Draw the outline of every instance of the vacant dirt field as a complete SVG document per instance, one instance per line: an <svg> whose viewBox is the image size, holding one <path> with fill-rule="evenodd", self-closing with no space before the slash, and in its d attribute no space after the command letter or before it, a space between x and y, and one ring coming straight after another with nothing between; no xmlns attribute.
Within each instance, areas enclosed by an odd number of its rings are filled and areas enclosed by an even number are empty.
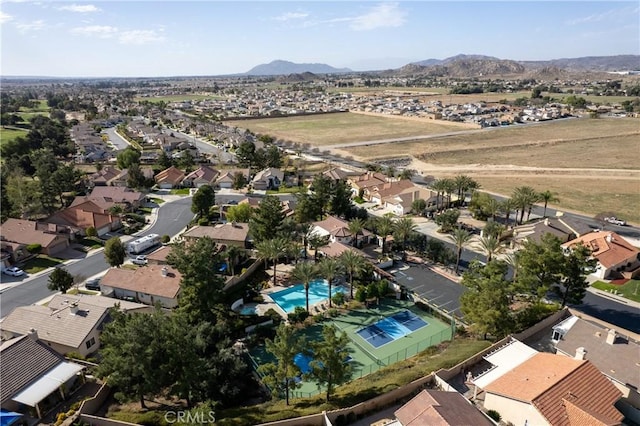
<svg viewBox="0 0 640 426"><path fill-rule="evenodd" d="M268 134L278 138L322 147L335 144L368 140L377 140L399 138L420 135L427 135L452 132L467 128L458 124L441 121L408 119L352 113L337 113L318 115L236 121L225 121L226 124L243 128L247 128L256 133Z"/></svg>

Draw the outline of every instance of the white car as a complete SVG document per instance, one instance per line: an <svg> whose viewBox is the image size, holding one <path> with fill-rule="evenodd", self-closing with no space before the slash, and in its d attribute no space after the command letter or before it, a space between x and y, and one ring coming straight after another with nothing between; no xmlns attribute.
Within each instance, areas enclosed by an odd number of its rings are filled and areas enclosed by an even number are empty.
<svg viewBox="0 0 640 426"><path fill-rule="evenodd" d="M25 275L25 272L18 268L14 266L15 267L10 267L3 270L4 273L11 276L17 277Z"/></svg>
<svg viewBox="0 0 640 426"><path fill-rule="evenodd" d="M143 266L147 264L147 260L146 256L142 255L137 255L132 261L132 263L136 265Z"/></svg>
<svg viewBox="0 0 640 426"><path fill-rule="evenodd" d="M612 217L605 217L604 220L605 221L612 224L622 226L626 226L626 221L621 220L616 218L615 216L610 216Z"/></svg>

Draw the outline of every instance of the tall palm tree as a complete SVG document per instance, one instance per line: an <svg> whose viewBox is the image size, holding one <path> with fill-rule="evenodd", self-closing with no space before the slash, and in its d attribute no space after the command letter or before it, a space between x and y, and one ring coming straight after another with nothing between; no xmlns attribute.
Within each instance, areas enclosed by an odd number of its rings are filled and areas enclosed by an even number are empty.
<svg viewBox="0 0 640 426"><path fill-rule="evenodd" d="M537 202L538 196L537 192L532 188L528 186L523 186L517 187L513 190L512 198L520 214L519 220L517 220L517 224L522 224L524 218L524 214L526 210L536 202Z"/></svg>
<svg viewBox="0 0 640 426"><path fill-rule="evenodd" d="M513 268L513 273L512 282L516 282L519 266L520 256L520 252L516 252L505 255L505 259L506 263Z"/></svg>
<svg viewBox="0 0 640 426"><path fill-rule="evenodd" d="M487 202L484 206L485 213L490 216L493 221L495 221L497 213L499 212L500 208L500 202L496 199L492 197L490 197Z"/></svg>
<svg viewBox="0 0 640 426"><path fill-rule="evenodd" d="M318 260L318 249L325 246L329 244L329 236L321 236L314 233L309 235L308 240L309 245L314 251L314 261L317 262Z"/></svg>
<svg viewBox="0 0 640 426"><path fill-rule="evenodd" d="M548 190L544 190L546 191L539 193L539 199L544 202L544 208L543 217L546 217L546 213L547 205L550 202L558 202L560 201L558 197L552 192Z"/></svg>
<svg viewBox="0 0 640 426"><path fill-rule="evenodd" d="M391 217L387 216L382 216L377 222L377 231L378 235L382 238L382 254L384 254L386 250L386 240L387 236L393 232L394 228L394 223Z"/></svg>
<svg viewBox="0 0 640 426"><path fill-rule="evenodd" d="M340 260L349 276L350 292L350 296L353 300L353 276L361 272L364 268L365 262L367 262L362 255L352 250L345 250L340 256Z"/></svg>
<svg viewBox="0 0 640 426"><path fill-rule="evenodd" d="M358 218L353 220L348 224L348 228L354 238L354 247L358 247L358 235L361 235L364 228L364 222L363 220Z"/></svg>
<svg viewBox="0 0 640 426"><path fill-rule="evenodd" d="M458 228L453 231L452 235L448 235L452 240L456 246L457 252L457 256L455 273L457 274L459 270L459 265L463 248L469 242L471 238L471 234L467 231L460 228Z"/></svg>
<svg viewBox="0 0 640 426"><path fill-rule="evenodd" d="M488 236L485 236L480 239L480 246L482 250L487 256L487 263L491 261L494 255L501 253L504 249L504 247L498 238L492 235Z"/></svg>
<svg viewBox="0 0 640 426"><path fill-rule="evenodd" d="M230 276L234 276L235 266L238 258L242 257L246 255L246 249L233 245L229 245L226 249L224 253L225 258L227 262L227 268Z"/></svg>
<svg viewBox="0 0 640 426"><path fill-rule="evenodd" d="M447 182L442 179L440 179L435 181L431 184L431 188L435 191L436 191L436 211L440 211L441 207L440 201L441 197L441 193L443 195L446 190Z"/></svg>
<svg viewBox="0 0 640 426"><path fill-rule="evenodd" d="M511 198L505 198L500 204L500 212L504 214L505 216L505 223L507 227L509 226L509 222L511 214L515 206L514 200Z"/></svg>
<svg viewBox="0 0 640 426"><path fill-rule="evenodd" d="M310 282L319 277L318 272L315 264L307 262L301 262L294 266L292 270L291 275L295 280L299 281L303 284L305 289L306 303L306 309L309 313L309 290Z"/></svg>
<svg viewBox="0 0 640 426"><path fill-rule="evenodd" d="M333 306L332 305L331 296L332 298L332 284L333 280L342 274L344 269L343 266L338 259L334 258L324 257L318 265L318 271L320 276L327 280L329 288L329 307Z"/></svg>
<svg viewBox="0 0 640 426"><path fill-rule="evenodd" d="M284 238L274 238L276 239L266 240L261 242L256 246L259 256L265 259L265 263L268 259L273 261L273 285L275 286L277 282L277 265L279 258L287 254L287 250L290 242Z"/></svg>
<svg viewBox="0 0 640 426"><path fill-rule="evenodd" d="M447 199L447 204L446 208L449 208L451 203L451 196L456 189L456 184L454 180L449 178L440 179L443 181L443 187L445 195L446 193Z"/></svg>
<svg viewBox="0 0 640 426"><path fill-rule="evenodd" d="M411 217L400 217L395 223L394 229L394 233L402 243L402 247L405 257L406 255L406 243L409 238L412 234L416 232L417 228Z"/></svg>

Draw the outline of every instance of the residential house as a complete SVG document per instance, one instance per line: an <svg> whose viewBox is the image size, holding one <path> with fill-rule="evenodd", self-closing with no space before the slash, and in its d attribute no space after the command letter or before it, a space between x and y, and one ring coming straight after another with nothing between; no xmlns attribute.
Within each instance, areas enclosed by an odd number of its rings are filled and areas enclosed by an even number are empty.
<svg viewBox="0 0 640 426"><path fill-rule="evenodd" d="M93 174L89 176L89 180L93 186L127 186L128 173L125 168L125 170L121 170L115 167L109 166L104 166L102 169Z"/></svg>
<svg viewBox="0 0 640 426"><path fill-rule="evenodd" d="M186 241L195 240L199 238L206 237L210 238L220 245L229 246L233 245L238 247L247 249L251 248L252 241L249 235L249 223L232 222L213 226L195 226L181 235Z"/></svg>
<svg viewBox="0 0 640 426"><path fill-rule="evenodd" d="M329 215L324 220L315 222L312 225L311 234L316 234L320 236L329 236L330 242L339 242L345 244L351 244L355 238L349 229L349 222L345 221L334 216ZM368 243L373 234L367 230L363 228L362 235L358 235L358 242L362 244Z"/></svg>
<svg viewBox="0 0 640 426"><path fill-rule="evenodd" d="M216 179L215 184L217 188L221 188L230 189L234 187L235 177L238 173L243 175L247 184L249 181L250 173L250 169L228 169L226 170L222 170Z"/></svg>
<svg viewBox="0 0 640 426"><path fill-rule="evenodd" d="M534 242L538 243L542 240L542 236L549 233L557 237L564 243L572 240L593 231L588 225L583 222L571 219L563 216L544 218L532 223L523 224L514 228L514 238L518 244L522 244L526 241Z"/></svg>
<svg viewBox="0 0 640 426"><path fill-rule="evenodd" d="M133 211L140 207L146 200L146 196L144 193L124 187L111 187L94 187L91 193L85 197L77 197L72 204L72 206L86 200L90 200L95 202L106 210L117 205L123 208L124 211Z"/></svg>
<svg viewBox="0 0 640 426"><path fill-rule="evenodd" d="M284 181L284 174L281 170L274 168L268 168L257 172L252 181L252 185L255 190L268 190L272 189L277 190Z"/></svg>
<svg viewBox="0 0 640 426"><path fill-rule="evenodd" d="M8 242L18 244L25 247L31 244L39 244L42 248L42 253L49 255L54 255L66 249L69 245L69 235L59 232L59 228L54 224L39 223L35 221L8 218L2 225L0 229L0 237L3 243ZM16 253L12 248L11 252Z"/></svg>
<svg viewBox="0 0 640 426"><path fill-rule="evenodd" d="M437 193L419 186L414 185L408 187L393 195L388 195L382 199L382 203L385 208L391 210L394 215L401 216L412 211L413 202L419 199L425 200L428 209L429 206L435 206L437 198Z"/></svg>
<svg viewBox="0 0 640 426"><path fill-rule="evenodd" d="M367 172L365 174L353 177L348 177L347 182L351 188L354 196L358 196L362 193L364 197L365 192L370 188L382 185L388 181L387 176L381 173L377 172Z"/></svg>
<svg viewBox="0 0 640 426"><path fill-rule="evenodd" d="M173 166L172 166L158 173L154 178L156 183L160 189L169 189L176 188L180 186L185 177L185 173L179 169Z"/></svg>
<svg viewBox="0 0 640 426"><path fill-rule="evenodd" d="M575 358L588 360L622 392L622 398L617 407L628 418L640 424L640 344L629 337L617 332L613 327L607 328L602 325L584 320L573 315L554 326L552 337L557 354Z"/></svg>
<svg viewBox="0 0 640 426"><path fill-rule="evenodd" d="M601 279L608 278L625 278L629 279L640 275L640 250L632 245L619 235L612 231L601 231L585 234L566 243L562 244L563 249L568 250L578 244L582 244L591 250L591 256L597 260L597 266L594 275Z"/></svg>
<svg viewBox="0 0 640 426"><path fill-rule="evenodd" d="M35 305L16 307L0 324L0 332L3 339L7 339L27 334L33 329L37 330L41 340L58 353L62 355L69 353L77 353L83 356L87 356L99 348L99 334L104 323L108 321L108 307L90 305L71 298L65 304L58 301L51 306Z"/></svg>
<svg viewBox="0 0 640 426"><path fill-rule="evenodd" d="M336 241L334 242L330 242L328 245L318 248L318 252L327 257L339 257L343 253L347 251L352 251L358 253L366 259L370 258L370 256L364 252L350 245L346 245L340 242Z"/></svg>
<svg viewBox="0 0 640 426"><path fill-rule="evenodd" d="M382 184L370 186L364 190L364 198L379 205L383 205L385 199L396 196L410 189L410 193L417 191L417 187L412 181L404 179L405 180L386 182Z"/></svg>
<svg viewBox="0 0 640 426"><path fill-rule="evenodd" d="M347 172L342 169L337 167L334 167L330 169L323 172L322 171L322 175L326 177L335 182L340 181L345 181L348 179L349 175Z"/></svg>
<svg viewBox="0 0 640 426"><path fill-rule="evenodd" d="M494 423L463 396L457 392L450 392L434 390L422 390L420 393L405 404L395 412L396 421L392 423L388 423L387 426L458 426L462 425L485 426L492 426Z"/></svg>
<svg viewBox="0 0 640 426"><path fill-rule="evenodd" d="M0 407L5 410L17 412L36 419L41 418L54 408L58 403L65 400L79 388L85 382L82 373L85 367L72 362L68 362L59 354L38 339L38 332L34 330L27 335L1 342L0 347L0 357L2 364L0 371Z"/></svg>
<svg viewBox="0 0 640 426"><path fill-rule="evenodd" d="M203 165L194 171L185 176L182 182L182 186L188 187L199 188L205 185L215 186L216 180L220 172L212 168Z"/></svg>
<svg viewBox="0 0 640 426"><path fill-rule="evenodd" d="M167 257L172 250L172 246L163 246L148 255L147 254L147 259L148 265L167 265Z"/></svg>
<svg viewBox="0 0 640 426"><path fill-rule="evenodd" d="M503 421L518 424L566 426L591 424L608 425L620 425L624 416L613 406L620 398L622 394L590 361L545 353L538 353L520 364L485 387L484 409L498 411Z"/></svg>
<svg viewBox="0 0 640 426"><path fill-rule="evenodd" d="M119 216L111 214L105 207L92 200L81 200L85 197L77 197L72 206L49 217L46 221L48 223L69 227L74 233L85 234L87 229L91 227L95 228L99 236L103 235L108 232L118 229L122 226Z"/></svg>
<svg viewBox="0 0 640 426"><path fill-rule="evenodd" d="M133 301L152 306L157 303L166 308L176 308L181 289L180 282L182 277L179 271L169 266L161 265L149 265L135 269L110 268L100 282L102 292L105 296Z"/></svg>

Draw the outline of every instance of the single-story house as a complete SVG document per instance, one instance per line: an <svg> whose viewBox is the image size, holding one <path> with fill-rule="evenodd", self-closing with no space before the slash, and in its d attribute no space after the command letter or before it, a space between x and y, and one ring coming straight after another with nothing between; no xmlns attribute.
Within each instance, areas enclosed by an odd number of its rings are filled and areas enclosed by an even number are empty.
<svg viewBox="0 0 640 426"><path fill-rule="evenodd" d="M179 169L173 166L172 166L158 173L154 178L156 183L160 189L170 189L175 188L180 186L182 182L185 177L185 173Z"/></svg>
<svg viewBox="0 0 640 426"><path fill-rule="evenodd" d="M93 174L89 176L89 180L93 186L126 186L128 173L126 170L121 170L115 167L109 166L104 166L102 169Z"/></svg>
<svg viewBox="0 0 640 426"><path fill-rule="evenodd" d="M84 384L83 366L75 363L66 361L63 357L38 339L38 333L34 330L23 336L4 341L0 345L0 357L2 364L0 371L0 405L2 409L23 414L36 419L41 418L54 408L58 403L65 400Z"/></svg>
<svg viewBox="0 0 640 426"><path fill-rule="evenodd" d="M9 218L1 225L0 232L3 242L11 242L21 244L25 246L32 244L40 244L42 248L42 253L49 255L54 255L66 249L69 245L69 235L65 234L59 233L58 227L54 224L39 223L34 221Z"/></svg>
<svg viewBox="0 0 640 426"><path fill-rule="evenodd" d="M250 173L249 169L230 169L228 170L222 170L217 178L215 182L216 187L221 188L230 189L234 187L235 178L238 173L244 176L246 182L249 183L249 179Z"/></svg>
<svg viewBox="0 0 640 426"><path fill-rule="evenodd" d="M165 308L174 308L178 306L178 299L181 291L180 282L182 277L179 271L169 266L163 265L148 265L134 270L118 268L110 268L100 282L102 293L106 296L120 299L136 301L140 303L153 306L158 302Z"/></svg>
<svg viewBox="0 0 640 426"><path fill-rule="evenodd" d="M347 172L342 169L337 167L334 167L330 169L323 172L322 171L322 175L330 179L335 182L340 181L345 181L348 179L349 175Z"/></svg>
<svg viewBox="0 0 640 426"><path fill-rule="evenodd" d="M214 186L217 178L220 172L212 168L203 165L194 171L185 176L181 184L186 187L190 187L199 188L206 185Z"/></svg>
<svg viewBox="0 0 640 426"><path fill-rule="evenodd" d="M90 200L95 202L106 210L116 205L120 206L126 211L132 211L140 207L146 201L146 194L124 187L105 186L107 187L94 187L91 193L85 197L77 197L72 204L72 206L86 200Z"/></svg>
<svg viewBox="0 0 640 426"><path fill-rule="evenodd" d="M47 223L65 226L69 227L74 233L85 234L87 228L91 227L95 228L99 236L103 235L108 232L118 229L122 226L120 217L112 214L106 209L93 200L86 200L77 203L68 208L58 212L46 219Z"/></svg>
<svg viewBox="0 0 640 426"><path fill-rule="evenodd" d="M249 223L232 222L214 226L195 226L181 235L186 241L193 240L204 237L208 237L215 241L218 245L224 245L228 246L232 245L246 249L251 248L251 239L249 235Z"/></svg>
<svg viewBox="0 0 640 426"><path fill-rule="evenodd" d="M252 181L252 185L255 190L261 190L278 189L284 181L284 172L278 169L274 168L268 168L257 172Z"/></svg>
<svg viewBox="0 0 640 426"><path fill-rule="evenodd" d="M334 216L329 215L324 220L312 223L311 234L316 234L320 236L329 236L330 242L339 242L345 244L352 244L352 242L355 238L349 229L349 224L348 222ZM358 242L364 244L368 243L373 234L364 228L362 234L358 236Z"/></svg>
<svg viewBox="0 0 640 426"><path fill-rule="evenodd" d="M518 244L522 244L526 241L535 242L540 242L545 234L550 233L557 237L564 243L570 241L583 235L593 231L586 223L571 219L563 216L544 218L534 222L521 225L514 228L514 237Z"/></svg>
<svg viewBox="0 0 640 426"><path fill-rule="evenodd" d="M147 255L147 261L149 265L167 265L167 257L172 250L172 246L162 246L162 247Z"/></svg>
<svg viewBox="0 0 640 426"><path fill-rule="evenodd" d="M582 244L591 250L591 256L597 260L597 266L594 275L602 279L610 277L615 278L633 278L640 275L640 250L632 245L621 236L613 231L599 231L585 234L566 243L562 244L563 249L568 250L578 244Z"/></svg>
<svg viewBox="0 0 640 426"><path fill-rule="evenodd" d="M495 410L500 414L503 421L518 424L565 426L587 424L620 425L624 416L616 408L614 404L619 400L622 394L589 360L577 359L546 353L538 353L498 378L483 389L485 393L484 407L488 410Z"/></svg>

